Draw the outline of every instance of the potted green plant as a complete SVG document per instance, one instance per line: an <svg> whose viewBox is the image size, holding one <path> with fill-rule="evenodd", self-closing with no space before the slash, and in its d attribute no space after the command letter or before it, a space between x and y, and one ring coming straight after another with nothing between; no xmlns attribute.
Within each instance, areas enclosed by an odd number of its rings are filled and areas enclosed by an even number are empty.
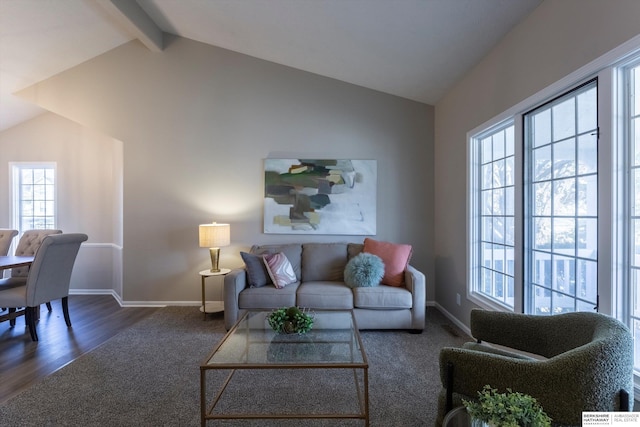
<svg viewBox="0 0 640 427"><path fill-rule="evenodd" d="M291 333L304 334L311 330L314 322L314 317L297 307L293 306L286 308L282 308L272 311L268 317L268 322L272 329L278 333L291 334Z"/></svg>
<svg viewBox="0 0 640 427"><path fill-rule="evenodd" d="M518 392L513 392L509 387L505 393L500 393L489 385L485 385L482 390L478 392L478 401L467 400L463 399L463 403L473 420L478 420L490 426L499 427L549 427L551 424L551 419L544 411L536 399L529 395Z"/></svg>

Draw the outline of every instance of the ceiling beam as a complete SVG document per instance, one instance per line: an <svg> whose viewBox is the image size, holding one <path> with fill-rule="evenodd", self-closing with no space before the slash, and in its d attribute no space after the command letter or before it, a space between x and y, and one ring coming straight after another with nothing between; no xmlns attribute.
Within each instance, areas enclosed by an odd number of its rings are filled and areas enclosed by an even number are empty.
<svg viewBox="0 0 640 427"><path fill-rule="evenodd" d="M129 0L98 0L98 4L112 16L113 16L122 27L141 41L150 50L156 52L160 52L164 49L163 40L163 32L149 16L140 6L137 1Z"/></svg>

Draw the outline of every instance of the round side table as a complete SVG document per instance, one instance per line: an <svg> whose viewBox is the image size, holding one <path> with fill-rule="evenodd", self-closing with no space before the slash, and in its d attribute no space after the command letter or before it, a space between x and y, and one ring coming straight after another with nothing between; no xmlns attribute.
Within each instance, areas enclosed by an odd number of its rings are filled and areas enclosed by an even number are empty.
<svg viewBox="0 0 640 427"><path fill-rule="evenodd" d="M208 313L213 313L220 312L224 311L224 301L213 301L207 302L205 294L205 282L206 278L218 276L223 276L227 274L232 270L224 268L217 272L213 272L209 269L203 270L199 272L201 280L202 304L200 310L203 314L205 320Z"/></svg>

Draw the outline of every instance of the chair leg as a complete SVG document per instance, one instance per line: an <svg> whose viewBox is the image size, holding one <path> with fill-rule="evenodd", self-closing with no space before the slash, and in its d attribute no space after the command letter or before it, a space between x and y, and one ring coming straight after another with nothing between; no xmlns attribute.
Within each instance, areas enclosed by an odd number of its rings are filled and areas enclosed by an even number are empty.
<svg viewBox="0 0 640 427"><path fill-rule="evenodd" d="M50 302L47 302L46 305L49 312L53 311L52 310L52 307Z"/></svg>
<svg viewBox="0 0 640 427"><path fill-rule="evenodd" d="M622 389L620 391L620 411L624 411L626 412L630 411L629 393L626 390Z"/></svg>
<svg viewBox="0 0 640 427"><path fill-rule="evenodd" d="M16 323L16 319L15 318L11 318L13 319L10 319L10 326L13 327L14 327ZM16 309L17 308L9 308L8 310L9 314L15 313Z"/></svg>
<svg viewBox="0 0 640 427"><path fill-rule="evenodd" d="M62 300L62 306L64 317L67 327L71 327L72 325L71 324L68 307L68 297L63 297Z"/></svg>
<svg viewBox="0 0 640 427"><path fill-rule="evenodd" d="M35 307L26 307L25 310L25 319L29 328L30 336L31 334L32 341L38 341L38 338L36 330L36 325L35 318L36 316Z"/></svg>

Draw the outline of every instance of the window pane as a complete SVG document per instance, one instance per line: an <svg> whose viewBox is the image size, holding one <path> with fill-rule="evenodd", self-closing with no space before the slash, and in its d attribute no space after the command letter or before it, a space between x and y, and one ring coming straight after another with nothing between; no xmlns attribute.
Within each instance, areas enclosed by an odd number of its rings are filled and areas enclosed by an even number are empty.
<svg viewBox="0 0 640 427"><path fill-rule="evenodd" d="M595 305L592 303L597 301L597 262L585 260L578 260L576 267L576 291L578 297L591 301L591 308Z"/></svg>
<svg viewBox="0 0 640 427"><path fill-rule="evenodd" d="M598 193L597 176L595 175L588 176L585 176L578 178L578 210L577 215L582 216L597 216Z"/></svg>
<svg viewBox="0 0 640 427"><path fill-rule="evenodd" d="M578 133L582 133L594 130L598 128L597 119L597 93L595 87L583 93L578 95L577 99L578 109Z"/></svg>
<svg viewBox="0 0 640 427"><path fill-rule="evenodd" d="M551 218L534 218L534 248L536 249L551 250Z"/></svg>
<svg viewBox="0 0 640 427"><path fill-rule="evenodd" d="M532 124L532 129L533 133L532 138L534 143L533 146L538 147L547 144L551 142L551 123L550 118L551 118L549 110L545 110L541 112L532 116L531 120Z"/></svg>
<svg viewBox="0 0 640 427"><path fill-rule="evenodd" d="M553 144L553 152L554 164L553 177L556 178L566 177L575 175L575 146L574 139L570 139L565 141Z"/></svg>
<svg viewBox="0 0 640 427"><path fill-rule="evenodd" d="M594 134L586 134L588 135L583 135L578 138L578 159L577 174L585 174L597 172L597 136Z"/></svg>
<svg viewBox="0 0 640 427"><path fill-rule="evenodd" d="M577 220L577 244L578 256L582 258L597 259L597 219L593 218L581 218Z"/></svg>
<svg viewBox="0 0 640 427"><path fill-rule="evenodd" d="M552 220L553 226L553 233L552 242L553 252L568 255L575 255L575 219L563 218L555 218Z"/></svg>
<svg viewBox="0 0 640 427"><path fill-rule="evenodd" d="M553 141L558 141L569 137L575 135L575 102L573 98L571 98L557 105L552 108L553 132Z"/></svg>
<svg viewBox="0 0 640 427"><path fill-rule="evenodd" d="M493 159L499 159L504 158L505 154L505 150L504 143L505 145L505 140L503 132L499 132L494 134L492 138L493 142Z"/></svg>
<svg viewBox="0 0 640 427"><path fill-rule="evenodd" d="M567 179L557 180L553 182L553 215L562 216L573 216L576 214L575 185L575 179L573 178Z"/></svg>
<svg viewBox="0 0 640 427"><path fill-rule="evenodd" d="M546 180L551 178L551 148L549 145L544 147L535 149L533 152L533 181L539 181Z"/></svg>
<svg viewBox="0 0 640 427"><path fill-rule="evenodd" d="M537 216L551 216L551 186L552 188L551 182L544 182L542 183L533 185L534 201L534 210L533 214Z"/></svg>

